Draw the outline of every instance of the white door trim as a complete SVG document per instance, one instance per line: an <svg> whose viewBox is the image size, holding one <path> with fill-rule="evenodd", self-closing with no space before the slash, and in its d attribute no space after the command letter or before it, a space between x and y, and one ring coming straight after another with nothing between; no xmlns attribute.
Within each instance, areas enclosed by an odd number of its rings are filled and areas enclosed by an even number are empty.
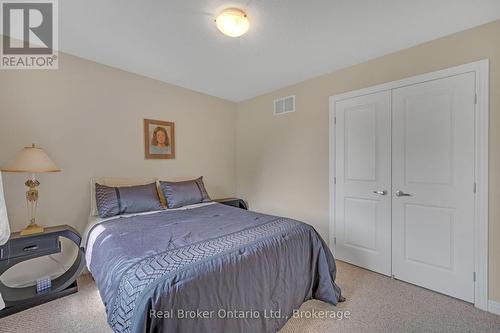
<svg viewBox="0 0 500 333"><path fill-rule="evenodd" d="M330 246L335 253L335 225L334 221L335 185L335 146L334 142L335 134L335 102L342 100L393 89L471 72L475 72L477 101L475 112L475 176L476 184L474 234L475 295L475 306L480 309L488 311L488 233L489 209L488 196L489 148L489 60L485 59L463 65L416 76L375 86L331 96L329 102L330 131L329 146L330 157L329 161L330 205L330 223L329 228Z"/></svg>

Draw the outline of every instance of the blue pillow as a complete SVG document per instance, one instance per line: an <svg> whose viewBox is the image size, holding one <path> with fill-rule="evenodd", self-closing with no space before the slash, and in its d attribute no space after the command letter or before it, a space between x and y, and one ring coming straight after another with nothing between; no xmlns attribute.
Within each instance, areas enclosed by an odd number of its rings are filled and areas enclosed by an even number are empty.
<svg viewBox="0 0 500 333"><path fill-rule="evenodd" d="M102 218L110 217L118 215L136 213L159 210L163 209L158 194L156 183L153 183L145 185L121 187L109 187L96 183L95 186L96 200L96 204L99 215Z"/></svg>
<svg viewBox="0 0 500 333"><path fill-rule="evenodd" d="M168 208L179 208L187 205L211 201L211 200L205 188L203 181L203 177L193 180L177 182L160 181L160 188L163 193L167 203Z"/></svg>

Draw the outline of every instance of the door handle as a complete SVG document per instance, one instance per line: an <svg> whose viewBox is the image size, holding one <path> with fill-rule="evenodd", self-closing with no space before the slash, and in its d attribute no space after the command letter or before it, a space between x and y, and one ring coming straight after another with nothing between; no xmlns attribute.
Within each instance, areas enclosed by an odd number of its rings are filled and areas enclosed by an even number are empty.
<svg viewBox="0 0 500 333"><path fill-rule="evenodd" d="M398 189L395 193L396 196L398 197L407 196L411 196L411 194L405 193L403 191L399 190Z"/></svg>
<svg viewBox="0 0 500 333"><path fill-rule="evenodd" d="M387 191L385 190L381 190L377 191L373 191L373 193L381 195L386 195L387 193Z"/></svg>

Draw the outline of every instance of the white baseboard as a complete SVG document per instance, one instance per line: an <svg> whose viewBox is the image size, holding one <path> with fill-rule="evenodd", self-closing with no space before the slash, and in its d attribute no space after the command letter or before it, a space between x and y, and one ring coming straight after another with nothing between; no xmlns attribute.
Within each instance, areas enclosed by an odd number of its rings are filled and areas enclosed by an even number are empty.
<svg viewBox="0 0 500 333"><path fill-rule="evenodd" d="M494 313L495 314L500 315L500 302L495 301L491 300L489 300L488 305L488 312Z"/></svg>

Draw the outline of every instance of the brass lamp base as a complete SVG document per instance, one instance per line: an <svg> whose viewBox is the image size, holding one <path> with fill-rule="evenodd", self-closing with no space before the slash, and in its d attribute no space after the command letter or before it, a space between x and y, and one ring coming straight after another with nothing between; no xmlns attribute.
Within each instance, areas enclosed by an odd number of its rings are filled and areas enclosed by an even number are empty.
<svg viewBox="0 0 500 333"><path fill-rule="evenodd" d="M36 214L36 210L38 198L38 192L37 187L41 184L35 178L34 173L31 178L27 180L25 184L29 189L26 193L26 197L28 210L30 218L30 222L28 226L20 232L20 235L23 236L41 233L43 234L44 228L36 224L35 216Z"/></svg>
<svg viewBox="0 0 500 333"><path fill-rule="evenodd" d="M31 224L30 224L24 229L20 231L20 235L23 236L35 234L39 233L43 233L44 229L43 227L36 224L37 223L33 223Z"/></svg>

